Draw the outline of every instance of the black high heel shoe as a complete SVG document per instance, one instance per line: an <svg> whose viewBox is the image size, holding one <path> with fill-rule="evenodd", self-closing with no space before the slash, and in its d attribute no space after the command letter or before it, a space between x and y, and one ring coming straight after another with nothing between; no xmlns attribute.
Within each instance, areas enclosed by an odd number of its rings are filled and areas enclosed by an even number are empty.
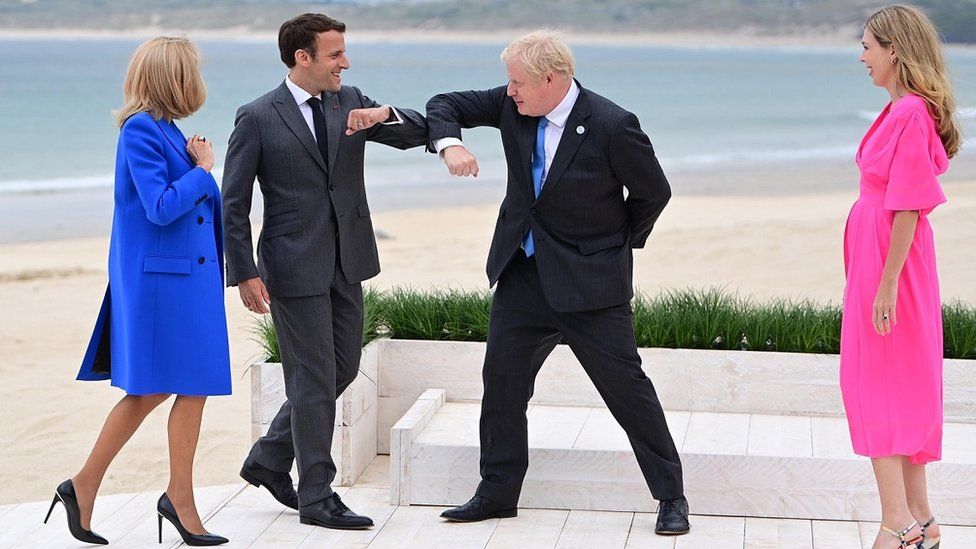
<svg viewBox="0 0 976 549"><path fill-rule="evenodd" d="M212 534L193 534L187 531L183 526L167 494L164 492L159 499L157 504L159 543L162 543L162 522L164 517L176 528L182 539L184 544L188 546L214 546L227 543L229 540L224 537Z"/></svg>
<svg viewBox="0 0 976 549"><path fill-rule="evenodd" d="M44 520L45 525L47 523L56 504L60 501L63 505L66 512L69 531L74 538L82 542L101 545L106 545L109 543L106 539L90 530L84 529L81 525L80 516L80 512L75 492L72 481L70 479L63 482L56 488L56 492L50 508Z"/></svg>

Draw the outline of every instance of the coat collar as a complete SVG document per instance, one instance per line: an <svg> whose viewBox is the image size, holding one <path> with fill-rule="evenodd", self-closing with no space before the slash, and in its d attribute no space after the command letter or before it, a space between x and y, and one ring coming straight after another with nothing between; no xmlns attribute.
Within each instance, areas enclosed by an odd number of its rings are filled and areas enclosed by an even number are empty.
<svg viewBox="0 0 976 549"><path fill-rule="evenodd" d="M326 122L328 138L328 166L334 168L340 143L343 133L347 126L347 121L343 119L343 114L339 99L339 93L324 92L323 95L323 106L326 116Z"/></svg>
<svg viewBox="0 0 976 549"><path fill-rule="evenodd" d="M189 155L185 138L174 123L169 122L164 119L153 119L160 128L163 134L180 155L192 166L196 164Z"/></svg>
<svg viewBox="0 0 976 549"><path fill-rule="evenodd" d="M582 143L590 133L585 122L591 114L587 91L580 87L580 92L575 104L567 119L556 151L548 173L545 178L545 183L540 193L540 197L557 184Z"/></svg>
<svg viewBox="0 0 976 549"><path fill-rule="evenodd" d="M299 140L308 152L324 171L328 172L326 160L322 158L314 138L291 92L284 81L274 92L274 106L286 125ZM330 131L330 153L331 149L332 136Z"/></svg>
<svg viewBox="0 0 976 549"><path fill-rule="evenodd" d="M590 132L584 122L589 118L591 111L587 91L575 80L579 93L566 121L559 143L539 198L549 189L558 182L580 145ZM534 187L531 172L531 163L538 123L540 117L520 116L520 123L518 135L519 147L522 154L522 174L527 182L525 188L529 193L530 200L535 202Z"/></svg>

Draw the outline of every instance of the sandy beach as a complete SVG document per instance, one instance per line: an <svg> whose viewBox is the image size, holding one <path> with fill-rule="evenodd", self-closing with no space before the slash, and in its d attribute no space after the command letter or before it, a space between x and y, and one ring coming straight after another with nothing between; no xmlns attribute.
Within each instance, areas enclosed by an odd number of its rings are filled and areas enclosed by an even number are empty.
<svg viewBox="0 0 976 549"><path fill-rule="evenodd" d="M0 504L45 499L58 482L81 466L106 414L122 393L104 383L80 383L73 380L91 330L106 281L107 237L0 244L0 290L7 304L0 318L0 344L10 352L0 366L3 385L0 411L6 425L0 460L7 472L0 488ZM842 239L845 217L856 192L852 190L795 196L678 196L663 214L646 249L635 253L635 285L651 295L666 288L722 286L761 298L791 296L838 302L843 288ZM375 228L390 236L379 241L383 273L369 283L374 287L411 286L417 288L484 288L483 266L498 204L487 205L383 212L374 215ZM250 442L249 380L246 366L260 354L248 331L254 318L242 308L235 288L226 291L235 395L208 402L196 465L196 481L200 486L233 483ZM972 245L976 200L976 181L945 185L950 202L931 215L936 232L943 297L976 303L976 253ZM167 476L165 424L168 405L153 413L110 470L102 489L104 494L164 489Z"/></svg>

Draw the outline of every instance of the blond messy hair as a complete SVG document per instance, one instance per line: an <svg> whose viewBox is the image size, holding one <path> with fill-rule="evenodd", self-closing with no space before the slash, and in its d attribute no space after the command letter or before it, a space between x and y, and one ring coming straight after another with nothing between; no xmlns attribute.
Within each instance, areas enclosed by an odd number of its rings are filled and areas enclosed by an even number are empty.
<svg viewBox="0 0 976 549"><path fill-rule="evenodd" d="M147 112L155 119L164 119L170 121L187 117L198 110L205 103L206 89L200 70L199 54L195 46L184 36L160 36L141 44L133 54L123 84L124 106L116 112L116 122L121 127L128 118L139 112Z"/></svg>
<svg viewBox="0 0 976 549"><path fill-rule="evenodd" d="M938 33L928 17L918 8L906 5L892 5L879 10L868 18L864 26L877 40L882 47L892 47L895 55L894 61L898 83L910 92L920 96L925 102L936 123L936 128L947 154L951 158L959 151L962 139L961 131L955 116L956 104L943 57Z"/></svg>
<svg viewBox="0 0 976 549"><path fill-rule="evenodd" d="M545 30L538 30L523 36L510 43L501 54L501 59L505 64L515 61L520 61L532 78L538 80L550 73L560 74L570 78L574 76L575 64L572 51L556 32Z"/></svg>

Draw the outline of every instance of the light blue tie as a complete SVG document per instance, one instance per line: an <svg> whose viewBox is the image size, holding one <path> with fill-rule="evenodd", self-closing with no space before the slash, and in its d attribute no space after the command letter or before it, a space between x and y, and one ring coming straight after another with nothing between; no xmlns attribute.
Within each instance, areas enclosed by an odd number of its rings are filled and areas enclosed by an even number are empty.
<svg viewBox="0 0 976 549"><path fill-rule="evenodd" d="M546 159L545 150L545 130L548 124L547 117L541 117L538 124L537 132L531 167L531 171L533 179L535 195L537 199L542 189L545 170ZM531 227L523 243L523 248L527 257L534 255L534 242Z"/></svg>

